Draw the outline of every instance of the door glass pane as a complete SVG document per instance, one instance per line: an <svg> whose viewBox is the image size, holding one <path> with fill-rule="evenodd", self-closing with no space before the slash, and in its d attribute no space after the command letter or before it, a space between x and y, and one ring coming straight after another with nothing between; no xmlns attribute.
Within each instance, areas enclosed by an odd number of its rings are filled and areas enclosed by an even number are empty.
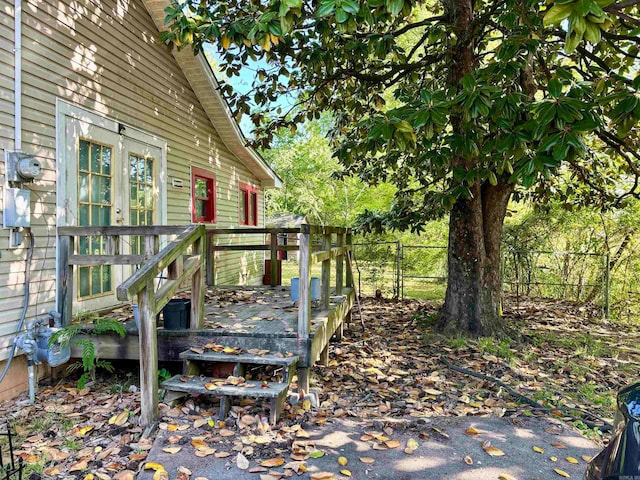
<svg viewBox="0 0 640 480"><path fill-rule="evenodd" d="M106 147L102 147L102 173L106 175L110 175L111 171L111 148Z"/></svg>
<svg viewBox="0 0 640 480"><path fill-rule="evenodd" d="M89 202L89 182L87 173L79 173L79 202Z"/></svg>
<svg viewBox="0 0 640 480"><path fill-rule="evenodd" d="M100 177L96 175L92 175L90 178L90 201L92 204L96 204L100 202L100 187L99 185L100 181Z"/></svg>
<svg viewBox="0 0 640 480"><path fill-rule="evenodd" d="M101 203L106 204L111 204L111 177L106 176L102 176L100 179L100 199Z"/></svg>
<svg viewBox="0 0 640 480"><path fill-rule="evenodd" d="M113 179L111 172L113 151L112 147L83 139L79 143L78 172L79 183L78 200L78 226L104 226L111 225L112 211L112 197ZM79 298L85 298L105 295L113 292L111 277L111 268L99 265L83 266L78 269L78 292ZM106 237L88 236L79 238L78 250L80 254L91 255L100 255L106 253Z"/></svg>
<svg viewBox="0 0 640 480"><path fill-rule="evenodd" d="M79 170L89 171L89 153L90 145L88 141L84 140L80 140L79 145Z"/></svg>
<svg viewBox="0 0 640 480"><path fill-rule="evenodd" d="M90 267L79 267L79 292L81 297L85 297L89 295L90 291L89 270Z"/></svg>
<svg viewBox="0 0 640 480"><path fill-rule="evenodd" d="M91 171L99 173L101 170L100 166L101 164L100 160L101 156L101 145L93 143L91 145Z"/></svg>
<svg viewBox="0 0 640 480"><path fill-rule="evenodd" d="M131 153L129 157L130 171L130 212L131 224L136 225L153 225L154 213L154 203L153 199L154 185L154 165L155 159ZM132 238L132 254L144 255L144 242L140 236L135 242Z"/></svg>

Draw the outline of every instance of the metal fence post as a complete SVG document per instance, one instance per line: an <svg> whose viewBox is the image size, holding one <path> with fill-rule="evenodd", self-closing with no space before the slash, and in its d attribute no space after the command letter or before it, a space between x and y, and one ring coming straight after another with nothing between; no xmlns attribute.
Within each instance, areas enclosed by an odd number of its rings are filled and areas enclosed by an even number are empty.
<svg viewBox="0 0 640 480"><path fill-rule="evenodd" d="M605 272L604 279L604 316L607 320L609 318L610 310L610 254L608 251L605 256L605 267L604 274Z"/></svg>
<svg viewBox="0 0 640 480"><path fill-rule="evenodd" d="M396 257L395 262L396 272L396 276L394 288L394 298L401 298L400 287L400 283L401 267L400 263L401 253L401 244L399 240L396 243Z"/></svg>

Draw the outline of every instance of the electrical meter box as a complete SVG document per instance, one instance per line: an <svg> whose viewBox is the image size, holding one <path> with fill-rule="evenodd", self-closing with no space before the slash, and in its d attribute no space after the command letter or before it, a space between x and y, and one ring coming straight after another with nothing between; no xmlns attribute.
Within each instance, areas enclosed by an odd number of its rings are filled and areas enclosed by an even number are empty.
<svg viewBox="0 0 640 480"><path fill-rule="evenodd" d="M28 190L16 188L4 188L4 196L3 227L6 228L30 227L30 191Z"/></svg>

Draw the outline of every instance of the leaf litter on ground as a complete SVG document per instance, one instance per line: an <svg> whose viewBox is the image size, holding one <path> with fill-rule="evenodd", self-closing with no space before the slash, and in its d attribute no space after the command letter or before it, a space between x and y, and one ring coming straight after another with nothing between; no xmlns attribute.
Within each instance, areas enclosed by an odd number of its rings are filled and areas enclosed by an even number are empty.
<svg viewBox="0 0 640 480"><path fill-rule="evenodd" d="M333 343L328 367L315 366L313 372L321 391L318 409L286 404L280 423L273 429L268 426L264 406L246 400L232 408L230 417L224 421L216 420L217 403L190 399L175 407L161 404L161 428L169 433L164 448L169 455L188 448L204 457L277 477L287 470L297 474L304 473L311 462L325 454L309 440L305 430L342 416L373 422L380 431L369 430L362 436L372 450L388 450L403 447L408 456L420 446L416 440L403 446L393 436L394 420L414 430L416 439L446 441L449 435L436 425L420 425L420 418L444 416L476 416L517 417L526 415L547 416L561 420L585 415L589 419L610 419L613 415L613 394L634 378L637 365L637 351L619 348L627 327L588 316L589 311L571 302L520 299L518 303L506 301L505 316L514 329L524 331L523 338L509 342L484 339L452 339L436 335L428 319L436 312L437 304L363 299L351 325L346 327L343 342ZM0 409L18 433L17 454L28 463L39 464L47 478L83 479L90 474L101 480L129 480L142 470L153 440L141 438L142 429L136 425L140 409L137 389L113 393L114 384L99 383L81 390L72 386L72 381L39 389L36 405L29 405L24 396L0 405ZM492 381L449 369L439 359L443 355L456 366L502 381L519 392L542 403L546 408L539 410L517 401ZM374 458L364 456L336 461L337 473L344 461L369 463L369 468L377 468ZM502 450L487 444L485 450L490 456ZM466 433L480 438L483 433L472 427ZM564 428L560 425L547 433L560 434ZM471 466L474 459L467 454L463 460ZM360 314L365 324L364 332L358 320ZM579 460L568 456L567 464ZM560 476L563 469L554 470Z"/></svg>

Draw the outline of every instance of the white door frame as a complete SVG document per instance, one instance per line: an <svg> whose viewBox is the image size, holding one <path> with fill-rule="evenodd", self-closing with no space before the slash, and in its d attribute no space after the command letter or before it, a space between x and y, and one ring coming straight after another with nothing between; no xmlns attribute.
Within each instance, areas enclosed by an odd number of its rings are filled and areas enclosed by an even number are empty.
<svg viewBox="0 0 640 480"><path fill-rule="evenodd" d="M157 181L158 216L161 225L167 225L167 144L165 140L128 125L120 123L113 119L58 98L56 102L56 226L76 226L76 205L68 205L68 189L73 188L77 185L77 179L68 178L67 166L69 161L76 161L75 151L76 147L75 142L67 138L67 125L70 120L78 120L114 133L120 137L118 145L113 147L118 149L121 157L124 152L124 138L128 138L140 143L147 144L160 150L161 154L159 160L159 173ZM60 263L59 239L56 237L56 279L62 278L62 267ZM63 306L59 304L59 282L56 280L56 310L60 311Z"/></svg>

